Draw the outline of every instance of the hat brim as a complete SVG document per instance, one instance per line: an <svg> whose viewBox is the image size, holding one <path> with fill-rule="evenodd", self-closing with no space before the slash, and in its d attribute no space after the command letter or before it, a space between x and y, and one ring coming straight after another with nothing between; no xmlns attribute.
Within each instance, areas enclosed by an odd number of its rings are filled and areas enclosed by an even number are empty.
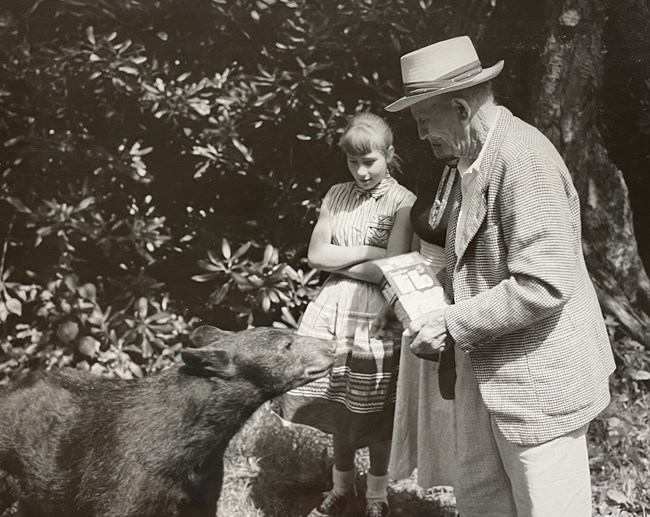
<svg viewBox="0 0 650 517"><path fill-rule="evenodd" d="M425 93L403 97L385 107L385 111L394 112L400 111L417 103L432 97L440 95L445 93L467 88L488 81L492 79L501 73L505 62L501 60L491 67L484 69L478 74L464 81L460 81L448 87Z"/></svg>

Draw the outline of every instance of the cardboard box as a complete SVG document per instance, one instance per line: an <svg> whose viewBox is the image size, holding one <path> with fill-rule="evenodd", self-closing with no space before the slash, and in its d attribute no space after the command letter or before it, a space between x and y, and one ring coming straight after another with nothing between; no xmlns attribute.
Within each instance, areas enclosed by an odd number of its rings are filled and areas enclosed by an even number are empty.
<svg viewBox="0 0 650 517"><path fill-rule="evenodd" d="M449 304L438 276L441 268L434 269L423 255L417 252L413 252L374 261L382 272L386 281L381 284L382 293L387 301L394 305L396 315L405 329L409 327L410 322L428 313L445 307Z"/></svg>

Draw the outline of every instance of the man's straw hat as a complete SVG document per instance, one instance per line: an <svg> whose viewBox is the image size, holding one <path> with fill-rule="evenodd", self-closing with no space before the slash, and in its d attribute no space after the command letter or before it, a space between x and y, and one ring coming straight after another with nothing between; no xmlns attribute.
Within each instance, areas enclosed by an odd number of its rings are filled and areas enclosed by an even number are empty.
<svg viewBox="0 0 650 517"><path fill-rule="evenodd" d="M491 67L483 69L472 42L468 36L461 36L433 44L406 54L400 58L402 75L405 91L405 96L385 107L388 112L397 112L418 102L441 94L466 88L490 80L495 77L502 71L504 62L500 61Z"/></svg>

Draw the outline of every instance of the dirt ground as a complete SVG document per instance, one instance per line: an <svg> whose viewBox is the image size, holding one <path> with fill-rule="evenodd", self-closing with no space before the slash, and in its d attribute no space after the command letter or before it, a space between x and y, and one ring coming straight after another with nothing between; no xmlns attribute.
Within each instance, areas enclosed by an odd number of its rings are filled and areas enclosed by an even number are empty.
<svg viewBox="0 0 650 517"><path fill-rule="evenodd" d="M417 486L412 478L391 483L389 490L389 501L392 517L457 517L458 513L455 509L455 499L450 487L442 487L425 490ZM294 507L295 515L307 515L312 508L320 502L321 492L311 492L299 496ZM363 496L365 484L365 477L360 476L358 487L358 496L355 506L342 517L364 517L365 502Z"/></svg>

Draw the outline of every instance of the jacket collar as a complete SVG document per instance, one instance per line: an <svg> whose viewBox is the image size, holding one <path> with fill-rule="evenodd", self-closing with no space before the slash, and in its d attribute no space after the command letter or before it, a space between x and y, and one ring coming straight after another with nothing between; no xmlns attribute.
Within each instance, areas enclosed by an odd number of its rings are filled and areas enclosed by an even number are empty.
<svg viewBox="0 0 650 517"><path fill-rule="evenodd" d="M461 204L461 194L459 188L448 226L446 253L453 255L446 260L448 267L453 262L452 272L461 260L469 244L473 239L484 220L487 212L487 202L486 195L493 167L500 148L511 123L513 115L506 107L498 106L498 116L495 128L490 140L484 149L484 153L477 176L473 192L471 196L465 221L463 240L460 245L458 257L455 252L456 227Z"/></svg>

